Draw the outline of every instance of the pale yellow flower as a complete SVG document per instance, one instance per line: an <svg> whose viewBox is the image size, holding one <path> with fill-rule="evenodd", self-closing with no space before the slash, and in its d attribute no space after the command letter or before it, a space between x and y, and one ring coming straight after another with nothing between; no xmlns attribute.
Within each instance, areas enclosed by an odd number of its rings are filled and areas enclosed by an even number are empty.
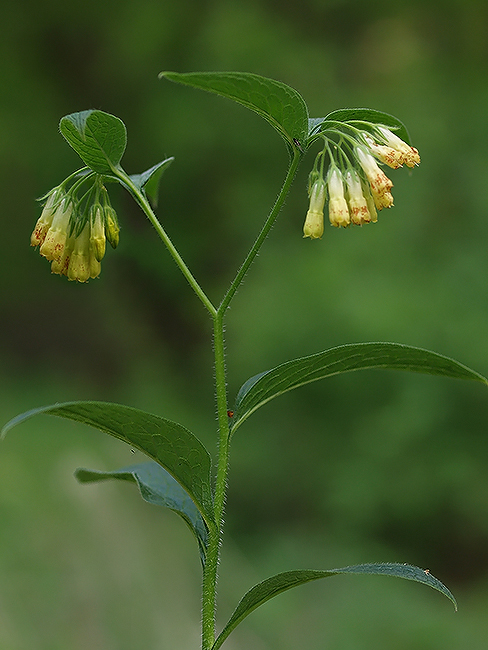
<svg viewBox="0 0 488 650"><path fill-rule="evenodd" d="M324 214L323 212L326 199L326 184L323 178L319 178L313 185L310 194L310 203L303 230L304 236L313 239L321 238L324 231Z"/></svg>
<svg viewBox="0 0 488 650"><path fill-rule="evenodd" d="M63 254L64 249L68 234L69 221L73 210L73 205L71 201L67 199L63 199L54 213L51 225L48 229L43 242L40 248L40 254L50 261L59 260Z"/></svg>
<svg viewBox="0 0 488 650"><path fill-rule="evenodd" d="M334 166L328 177L329 205L329 220L331 224L336 227L347 227L351 222L348 206L344 196L344 187L341 172Z"/></svg>
<svg viewBox="0 0 488 650"><path fill-rule="evenodd" d="M355 170L349 170L346 174L345 178L348 192L348 202L351 222L356 225L360 225L371 222L371 217L366 200L363 194L360 180Z"/></svg>
<svg viewBox="0 0 488 650"><path fill-rule="evenodd" d="M395 134L385 127L378 127L379 131L385 139L387 146L397 151L401 158L401 159L407 166L412 168L416 165L420 164L420 156L418 150L410 146Z"/></svg>
<svg viewBox="0 0 488 650"><path fill-rule="evenodd" d="M371 191L376 208L380 210L385 207L391 207L393 204L393 198L390 191L393 186L392 182L379 167L372 155L365 150L365 148L358 146L355 150L357 158L370 184Z"/></svg>

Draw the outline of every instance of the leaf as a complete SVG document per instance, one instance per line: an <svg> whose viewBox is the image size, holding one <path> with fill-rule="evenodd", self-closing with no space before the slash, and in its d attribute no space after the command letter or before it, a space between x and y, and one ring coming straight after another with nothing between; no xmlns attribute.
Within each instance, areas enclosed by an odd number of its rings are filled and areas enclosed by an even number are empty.
<svg viewBox="0 0 488 650"><path fill-rule="evenodd" d="M5 425L1 433L1 438L14 426L38 414L54 415L87 424L107 433L141 451L158 463L173 476L192 499L209 527L214 526L214 522L210 481L211 459L206 449L198 439L182 425L152 414L127 406L105 402L79 401L51 405L31 410L18 416Z"/></svg>
<svg viewBox="0 0 488 650"><path fill-rule="evenodd" d="M339 346L320 353L286 362L272 369L254 376L245 382L239 391L234 409L232 432L259 407L281 394L305 384L338 374L355 370L377 368L403 370L462 379L469 379L488 384L488 380L480 374L449 358L427 350L395 343L364 343Z"/></svg>
<svg viewBox="0 0 488 650"><path fill-rule="evenodd" d="M144 172L140 174L131 175L130 177L139 190L144 190L150 200L153 207L157 207L159 188L159 184L163 173L166 169L173 161L175 157L170 157L160 162Z"/></svg>
<svg viewBox="0 0 488 650"><path fill-rule="evenodd" d="M336 110L330 113L324 118L314 118L309 120L309 143L317 138L318 134L334 126L333 122L345 122L366 121L371 123L384 125L392 129L398 137L410 144L410 139L409 134L404 124L397 118L387 113L365 108L353 108L349 109L342 109Z"/></svg>
<svg viewBox="0 0 488 650"><path fill-rule="evenodd" d="M61 133L70 145L93 171L103 174L113 172L114 168L118 167L126 147L127 140L125 124L119 118L99 110L88 110L67 115L61 119L59 127Z"/></svg>
<svg viewBox="0 0 488 650"><path fill-rule="evenodd" d="M299 145L305 141L308 131L308 112L307 107L302 97L297 91L283 83L251 73L228 72L179 73L171 72L161 72L159 77L213 93L234 100L259 114L277 130L291 149L295 148L301 149Z"/></svg>
<svg viewBox="0 0 488 650"><path fill-rule="evenodd" d="M133 482L137 485L144 500L151 504L168 508L180 515L189 526L196 538L199 546L201 560L203 566L205 563L208 533L205 524L194 502L177 481L164 469L158 463L152 462L141 463L113 471L100 471L81 468L76 470L75 476L82 483L90 483L113 479L123 480Z"/></svg>
<svg viewBox="0 0 488 650"><path fill-rule="evenodd" d="M325 578L340 574L366 574L387 575L411 580L425 584L441 592L453 603L457 611L456 601L449 589L428 571L411 565L396 563L376 563L374 564L363 564L324 571L320 570L301 570L285 572L275 575L256 585L244 595L228 622L212 646L212 650L217 650L237 625L247 616L258 607L277 595L287 590L314 580Z"/></svg>

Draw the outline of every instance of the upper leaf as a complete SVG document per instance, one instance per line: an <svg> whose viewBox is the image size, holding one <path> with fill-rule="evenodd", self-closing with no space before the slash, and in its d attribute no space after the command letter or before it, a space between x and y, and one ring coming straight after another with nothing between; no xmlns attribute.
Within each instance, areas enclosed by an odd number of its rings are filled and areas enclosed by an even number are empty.
<svg viewBox="0 0 488 650"><path fill-rule="evenodd" d="M114 471L100 471L81 468L75 471L75 475L78 480L83 483L97 482L109 479L115 479L129 481L136 483L144 500L151 504L166 507L180 515L189 526L196 538L199 546L201 560L203 566L205 563L208 533L205 524L195 504L188 494L170 474L157 463L153 462L140 463Z"/></svg>
<svg viewBox="0 0 488 650"><path fill-rule="evenodd" d="M19 415L6 424L1 433L2 437L14 426L38 414L54 415L88 424L123 441L146 454L163 467L173 476L193 500L209 527L214 525L210 479L211 459L206 449L198 439L182 425L152 414L133 408L113 403L89 401L77 401L58 404L37 408Z"/></svg>
<svg viewBox="0 0 488 650"><path fill-rule="evenodd" d="M169 157L155 165L141 174L130 175L130 179L132 180L139 190L144 190L150 201L153 207L157 207L159 188L159 184L163 173L166 169L173 161L175 157Z"/></svg>
<svg viewBox="0 0 488 650"><path fill-rule="evenodd" d="M336 122L359 122L364 121L376 124L380 124L392 129L399 138L410 144L410 138L407 130L404 124L397 118L387 113L371 109L363 108L353 108L349 109L342 109L336 110L330 113L324 118L314 118L309 120L308 143L312 142L320 133L334 126ZM359 129L361 124L355 124Z"/></svg>
<svg viewBox="0 0 488 650"><path fill-rule="evenodd" d="M232 432L252 413L262 405L281 394L310 382L341 373L355 370L372 368L395 369L478 381L488 384L488 380L480 374L449 358L427 350L394 343L363 343L339 346L320 353L287 362L251 378L244 383L237 396L235 405Z"/></svg>
<svg viewBox="0 0 488 650"><path fill-rule="evenodd" d="M122 120L112 115L99 110L88 110L67 115L61 119L59 127L61 133L70 145L78 154L87 166L97 173L105 174L111 172L118 167L126 147L127 139L126 128Z"/></svg>
<svg viewBox="0 0 488 650"><path fill-rule="evenodd" d="M284 572L273 576L256 585L244 595L228 622L212 646L212 650L217 650L237 625L247 616L258 607L277 595L287 590L311 581L340 574L366 574L387 575L415 581L425 584L439 591L449 598L457 610L456 600L448 588L428 571L411 565L396 563L376 563L374 564L363 564L328 570L301 570Z"/></svg>
<svg viewBox="0 0 488 650"><path fill-rule="evenodd" d="M308 131L308 112L307 107L302 97L297 91L283 83L251 73L228 72L179 73L171 72L163 72L158 76L186 85L204 90L233 100L256 112L269 122L280 134L291 149L297 149L305 141Z"/></svg>

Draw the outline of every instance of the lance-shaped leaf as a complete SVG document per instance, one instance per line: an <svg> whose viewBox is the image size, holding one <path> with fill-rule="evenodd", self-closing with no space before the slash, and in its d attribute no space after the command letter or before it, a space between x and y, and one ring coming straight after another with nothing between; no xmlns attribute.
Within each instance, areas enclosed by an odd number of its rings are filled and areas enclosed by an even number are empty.
<svg viewBox="0 0 488 650"><path fill-rule="evenodd" d="M274 127L284 139L290 149L297 149L301 151L301 144L305 141L308 131L308 112L307 107L301 95L291 87L283 83L251 73L227 72L179 73L171 72L162 72L159 76L175 82L210 92L235 101L258 113Z"/></svg>
<svg viewBox="0 0 488 650"><path fill-rule="evenodd" d="M2 437L14 426L38 414L54 415L87 424L107 433L141 451L158 463L173 476L192 499L209 527L214 526L210 480L211 460L206 448L189 430L179 424L141 410L113 403L89 401L79 401L51 405L31 410L18 416L5 425L2 432Z"/></svg>
<svg viewBox="0 0 488 650"><path fill-rule="evenodd" d="M130 178L139 190L144 190L154 208L157 207L160 181L163 173L166 169L173 161L175 157L169 157L140 174L130 175Z"/></svg>
<svg viewBox="0 0 488 650"><path fill-rule="evenodd" d="M271 577L255 586L244 595L228 622L212 646L212 650L217 650L237 625L247 616L258 607L277 595L292 588L314 580L325 578L340 574L367 574L386 575L403 578L425 584L439 591L449 598L457 609L456 600L447 587L430 573L430 572L411 565L396 563L376 563L374 564L363 564L328 570L300 570L281 573Z"/></svg>
<svg viewBox="0 0 488 650"><path fill-rule="evenodd" d="M427 350L395 343L363 343L339 346L320 353L289 361L251 378L244 383L237 396L235 405L232 432L259 407L281 394L308 383L334 375L355 370L377 368L403 370L427 374L438 375L454 378L476 380L488 385L488 380L478 373L452 359Z"/></svg>
<svg viewBox="0 0 488 650"><path fill-rule="evenodd" d="M122 120L112 115L99 110L88 110L67 115L61 119L59 127L61 133L70 145L78 154L87 166L97 173L105 174L113 171L118 167L126 147L127 139L126 128Z"/></svg>
<svg viewBox="0 0 488 650"><path fill-rule="evenodd" d="M330 128L337 126L337 122L350 122L359 129L361 128L360 122L366 121L371 123L384 125L394 131L397 136L409 144L410 144L410 138L407 130L404 124L397 118L387 113L371 109L363 108L353 108L349 109L341 109L333 111L323 118L313 118L309 120L308 145L317 138L319 134Z"/></svg>
<svg viewBox="0 0 488 650"><path fill-rule="evenodd" d="M82 483L98 482L110 479L122 480L132 482L138 486L141 496L146 502L171 509L183 518L194 534L198 543L202 565L205 564L208 534L207 529L202 517L195 504L188 494L170 474L157 463L153 462L148 462L130 466L114 471L101 471L82 468L76 470L75 476Z"/></svg>

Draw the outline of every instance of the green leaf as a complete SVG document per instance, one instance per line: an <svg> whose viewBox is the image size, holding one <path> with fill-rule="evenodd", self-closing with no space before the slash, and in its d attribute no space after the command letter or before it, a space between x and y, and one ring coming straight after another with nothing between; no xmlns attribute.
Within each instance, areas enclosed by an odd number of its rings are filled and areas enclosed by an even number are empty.
<svg viewBox="0 0 488 650"><path fill-rule="evenodd" d="M212 647L212 650L217 650L237 625L247 616L258 607L277 595L287 590L311 581L340 574L366 574L387 575L411 580L425 584L439 591L452 601L457 611L456 600L448 588L428 571L411 565L396 563L378 563L376 564L363 564L324 571L316 570L300 570L281 573L271 577L255 586L246 593Z"/></svg>
<svg viewBox="0 0 488 650"><path fill-rule="evenodd" d="M353 108L349 109L342 109L336 110L330 113L324 118L314 118L309 120L308 144L315 140L320 133L335 125L334 122L348 122L365 121L386 126L395 132L396 135L409 144L410 140L409 134L404 124L397 118L387 113L365 108Z"/></svg>
<svg viewBox="0 0 488 650"><path fill-rule="evenodd" d="M163 173L166 169L173 161L175 157L170 157L155 165L141 174L130 175L130 177L139 190L144 190L150 201L153 207L157 207L160 181Z"/></svg>
<svg viewBox="0 0 488 650"><path fill-rule="evenodd" d="M61 133L70 145L78 154L87 166L96 172L101 174L110 173L118 167L126 147L127 139L125 125L119 118L99 110L88 110L67 115L61 119L59 127Z"/></svg>
<svg viewBox="0 0 488 650"><path fill-rule="evenodd" d="M122 405L105 402L79 401L51 405L31 410L18 416L5 425L1 433L1 438L14 426L38 414L54 415L87 424L107 433L141 451L158 463L173 476L192 499L209 527L214 526L214 522L210 482L211 460L207 450L195 436L180 424L140 410Z"/></svg>
<svg viewBox="0 0 488 650"><path fill-rule="evenodd" d="M183 518L192 531L198 542L202 564L205 564L208 534L204 521L194 502L177 481L164 469L156 462L147 462L141 464L133 465L114 471L100 471L81 468L76 470L75 476L82 483L98 482L110 479L115 479L133 482L138 486L142 497L146 502L171 509Z"/></svg>
<svg viewBox="0 0 488 650"><path fill-rule="evenodd" d="M286 362L272 369L254 376L244 383L237 396L235 405L232 432L259 407L281 394L308 383L341 373L355 370L376 368L404 370L428 374L479 381L488 385L488 380L480 374L449 358L427 350L394 343L364 343L339 346L320 353Z"/></svg>
<svg viewBox="0 0 488 650"><path fill-rule="evenodd" d="M228 72L179 73L171 72L162 72L158 77L207 91L233 100L247 107L260 115L276 129L284 139L290 149L297 149L301 151L301 144L305 141L308 131L308 112L307 107L302 97L297 91L283 83L251 73Z"/></svg>

